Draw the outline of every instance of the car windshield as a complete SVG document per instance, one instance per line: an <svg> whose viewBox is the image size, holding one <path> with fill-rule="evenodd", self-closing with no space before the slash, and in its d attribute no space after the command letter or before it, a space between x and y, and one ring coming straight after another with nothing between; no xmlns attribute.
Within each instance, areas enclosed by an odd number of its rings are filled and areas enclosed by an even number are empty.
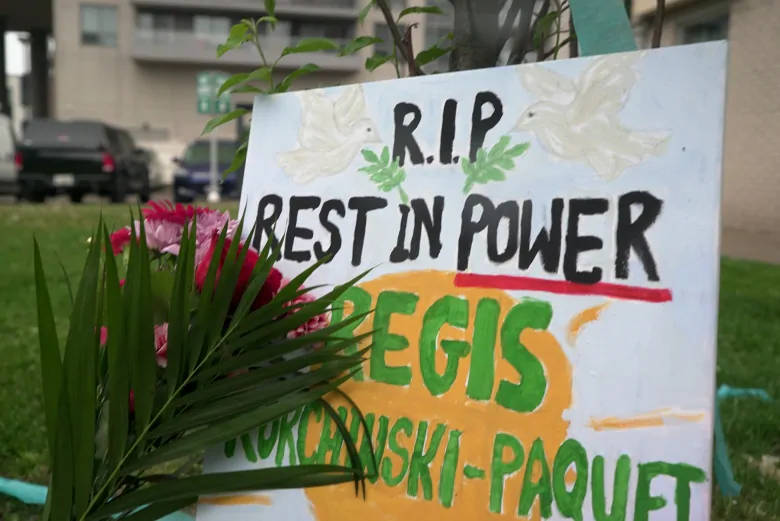
<svg viewBox="0 0 780 521"><path fill-rule="evenodd" d="M184 159L185 163L191 165L210 165L210 143L206 141L200 142L200 141L192 144L187 148ZM231 163L235 154L237 148L236 143L227 141L220 141L218 144L218 164L222 165Z"/></svg>
<svg viewBox="0 0 780 521"><path fill-rule="evenodd" d="M97 149L105 145L105 134L102 126L96 123L80 122L64 122L48 120L31 120L24 126L24 144L39 146L46 146L62 148L84 148Z"/></svg>

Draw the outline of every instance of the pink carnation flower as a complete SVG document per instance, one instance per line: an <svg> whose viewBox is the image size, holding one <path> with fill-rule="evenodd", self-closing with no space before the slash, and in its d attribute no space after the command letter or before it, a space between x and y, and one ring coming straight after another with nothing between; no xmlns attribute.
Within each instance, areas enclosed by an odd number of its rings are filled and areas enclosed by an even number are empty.
<svg viewBox="0 0 780 521"><path fill-rule="evenodd" d="M155 350L158 365L163 368L167 367L167 363L168 323L155 326Z"/></svg>
<svg viewBox="0 0 780 521"><path fill-rule="evenodd" d="M295 329L288 332L287 335L288 339L296 338L313 333L328 326L330 322L329 317L327 313L322 313L311 318L306 322ZM310 293L306 293L299 296L286 304L286 306L294 306L313 302L317 299ZM285 287L291 281L285 278L282 282L281 287ZM295 308L292 312L297 312L301 308Z"/></svg>
<svg viewBox="0 0 780 521"><path fill-rule="evenodd" d="M164 221L154 220L146 220L144 223L147 247L153 251L178 255L183 231L183 227L176 224ZM136 221L135 225L136 233L140 235L140 223Z"/></svg>

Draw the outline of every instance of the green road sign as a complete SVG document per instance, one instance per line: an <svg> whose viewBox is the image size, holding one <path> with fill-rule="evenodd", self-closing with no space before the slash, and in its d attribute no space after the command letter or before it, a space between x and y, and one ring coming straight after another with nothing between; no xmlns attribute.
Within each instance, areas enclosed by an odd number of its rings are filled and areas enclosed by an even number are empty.
<svg viewBox="0 0 780 521"><path fill-rule="evenodd" d="M198 72L196 84L197 108L198 114L211 115L227 114L231 109L231 99L229 93L225 93L221 96L217 97L217 93L220 87L230 76L224 73L209 71Z"/></svg>

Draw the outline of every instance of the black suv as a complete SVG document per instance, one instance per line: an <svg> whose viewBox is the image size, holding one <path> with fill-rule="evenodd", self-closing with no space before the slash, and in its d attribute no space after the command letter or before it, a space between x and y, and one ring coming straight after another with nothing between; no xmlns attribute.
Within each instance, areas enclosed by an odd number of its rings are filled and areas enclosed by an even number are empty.
<svg viewBox="0 0 780 521"><path fill-rule="evenodd" d="M109 197L114 202L122 202L128 193L136 193L144 203L150 198L152 188L150 184L148 164L143 149L138 148L129 132L97 121L62 121L47 119L33 119L25 123L17 157L20 169L18 177L20 198L35 202L43 202L47 196L67 194L73 202L80 202L86 193Z"/></svg>

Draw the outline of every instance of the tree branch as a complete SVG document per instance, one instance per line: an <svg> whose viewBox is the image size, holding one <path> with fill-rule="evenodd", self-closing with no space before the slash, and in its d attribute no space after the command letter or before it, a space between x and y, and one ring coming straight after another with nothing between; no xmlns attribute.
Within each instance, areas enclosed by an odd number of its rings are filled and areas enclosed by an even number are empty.
<svg viewBox="0 0 780 521"><path fill-rule="evenodd" d="M657 0L657 9L655 14L652 41L652 48L659 48L661 45L661 40L663 28L665 12L665 0Z"/></svg>
<svg viewBox="0 0 780 521"><path fill-rule="evenodd" d="M496 49L497 36L500 30L498 17L501 9L502 0L480 0L477 9L475 0L455 0L454 17L454 33L455 39L451 62L454 66L454 70L469 70L496 66L498 56Z"/></svg>
<svg viewBox="0 0 780 521"><path fill-rule="evenodd" d="M513 47L508 63L511 64L520 64L528 51L529 44L532 40L535 33L538 22L542 18L549 12L551 0L545 0L535 20L533 20L533 7L536 0L525 0L530 7L521 9L521 15L518 35ZM527 20L523 18L527 15Z"/></svg>
<svg viewBox="0 0 780 521"><path fill-rule="evenodd" d="M424 75L423 71L418 67L415 61L415 57L410 47L404 46L404 37L401 33L398 25L395 20L391 9L388 4L387 0L376 0L376 4L382 12L389 30L390 31L397 49L401 52L409 67L410 76L420 76Z"/></svg>

